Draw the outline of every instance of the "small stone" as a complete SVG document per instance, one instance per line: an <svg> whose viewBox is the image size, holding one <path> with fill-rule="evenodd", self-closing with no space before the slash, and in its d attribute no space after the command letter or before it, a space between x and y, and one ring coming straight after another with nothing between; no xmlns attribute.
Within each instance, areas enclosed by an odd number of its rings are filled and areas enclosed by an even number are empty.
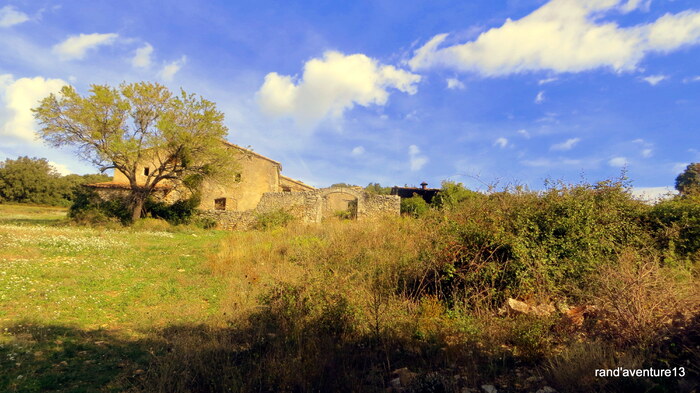
<svg viewBox="0 0 700 393"><path fill-rule="evenodd" d="M516 312L527 314L529 313L531 308L530 307L527 303L511 298L510 297L507 301L507 305L509 310ZM490 385L484 385L487 386L492 386Z"/></svg>
<svg viewBox="0 0 700 393"><path fill-rule="evenodd" d="M498 391L494 385L482 385L481 387L484 392L487 393L497 393Z"/></svg>
<svg viewBox="0 0 700 393"><path fill-rule="evenodd" d="M401 379L397 377L389 381L392 388L397 389L399 389L401 386Z"/></svg>
<svg viewBox="0 0 700 393"><path fill-rule="evenodd" d="M537 391L536 393L557 393L557 392L554 388L547 386L545 386Z"/></svg>

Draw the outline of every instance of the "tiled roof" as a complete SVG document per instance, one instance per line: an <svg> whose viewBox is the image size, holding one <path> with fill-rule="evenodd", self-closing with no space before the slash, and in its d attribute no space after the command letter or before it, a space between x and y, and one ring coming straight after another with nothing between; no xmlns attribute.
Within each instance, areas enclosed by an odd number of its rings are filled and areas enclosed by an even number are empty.
<svg viewBox="0 0 700 393"><path fill-rule="evenodd" d="M283 175L280 175L280 178L286 181L288 181L297 184L301 186L310 188L311 189L315 189L315 188L300 181Z"/></svg>
<svg viewBox="0 0 700 393"><path fill-rule="evenodd" d="M102 182L98 183L86 184L86 186L95 188L114 189L123 189L130 190L131 188L130 184L126 183L122 183L111 181L107 182ZM173 188L164 184L159 184L154 187L154 189L165 190Z"/></svg>
<svg viewBox="0 0 700 393"><path fill-rule="evenodd" d="M244 152L245 154L249 154L257 157L271 162L277 165L281 168L281 163L278 162L251 150L240 146L229 142L227 141L222 141L227 145L236 148Z"/></svg>

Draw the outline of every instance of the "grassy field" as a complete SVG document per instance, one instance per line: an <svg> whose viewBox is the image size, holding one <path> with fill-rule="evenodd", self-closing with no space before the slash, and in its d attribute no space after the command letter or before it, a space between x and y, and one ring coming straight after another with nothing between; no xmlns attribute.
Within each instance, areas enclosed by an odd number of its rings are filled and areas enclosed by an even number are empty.
<svg viewBox="0 0 700 393"><path fill-rule="evenodd" d="M0 392L353 392L459 393L488 384L508 392L533 392L551 385L561 392L616 391L694 392L700 385L700 272L695 232L699 226L682 214L685 224L660 226L647 217L676 218L675 206L652 209L627 199L619 190L571 188L546 194L498 194L465 201L453 210L432 210L423 218L396 217L370 222L332 220L320 225L294 225L262 231L230 232L173 226L149 219L127 228L116 225L103 228L75 226L66 219L64 209L0 204ZM686 378L595 379L594 369L619 367L635 368L684 369ZM533 304L556 304L556 311L542 315L515 313L502 307L510 296Z"/></svg>
<svg viewBox="0 0 700 393"><path fill-rule="evenodd" d="M218 231L187 231L177 232L98 229L68 226L65 221L65 210L41 207L0 205L0 327L2 334L0 341L0 391L21 392L57 391L70 392L106 390L122 391L129 387L129 379L143 371L149 348L143 341L156 329L181 324L213 323L220 315L220 296L224 282L213 275L203 262L226 234Z"/></svg>

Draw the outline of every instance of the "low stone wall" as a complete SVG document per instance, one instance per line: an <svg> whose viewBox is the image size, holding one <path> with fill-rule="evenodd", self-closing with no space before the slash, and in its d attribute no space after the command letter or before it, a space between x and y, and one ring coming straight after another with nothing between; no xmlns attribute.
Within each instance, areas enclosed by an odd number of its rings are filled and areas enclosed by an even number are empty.
<svg viewBox="0 0 700 393"><path fill-rule="evenodd" d="M200 218L214 220L217 224L217 229L232 230L245 230L253 228L256 222L255 212L251 210L247 211L232 211L210 210L202 210L197 213Z"/></svg>
<svg viewBox="0 0 700 393"><path fill-rule="evenodd" d="M374 218L388 215L392 215L396 216L400 215L401 198L396 195L379 195L366 193L367 197L365 200L365 206L363 218Z"/></svg>
<svg viewBox="0 0 700 393"><path fill-rule="evenodd" d="M341 187L330 188L299 192L270 192L264 193L255 210L243 211L223 211L209 210L200 212L200 216L213 219L219 223L219 227L223 229L234 229L243 230L252 228L255 224L257 214L267 213L279 210L283 210L289 213L302 222L311 223L317 223L322 221L328 209L324 209L324 205L328 203L332 195L341 194L356 201L355 214L358 220L370 219L388 215L398 216L400 212L400 197L393 195L378 195L368 193L360 189Z"/></svg>

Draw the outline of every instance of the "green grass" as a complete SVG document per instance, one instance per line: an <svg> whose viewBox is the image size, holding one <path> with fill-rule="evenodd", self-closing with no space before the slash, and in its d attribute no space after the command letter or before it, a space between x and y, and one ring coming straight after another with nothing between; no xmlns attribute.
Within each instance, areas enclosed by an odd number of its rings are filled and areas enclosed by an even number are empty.
<svg viewBox="0 0 700 393"><path fill-rule="evenodd" d="M45 391L77 392L82 391L122 391L128 387L129 374L147 356L149 348L141 342L151 331L171 325L199 323L216 320L220 314L220 299L224 282L211 274L203 262L226 233L218 231L184 230L172 232L137 231L76 227L66 225L64 209L17 205L0 205L0 342L0 391L18 392ZM122 366L112 367L121 362Z"/></svg>

